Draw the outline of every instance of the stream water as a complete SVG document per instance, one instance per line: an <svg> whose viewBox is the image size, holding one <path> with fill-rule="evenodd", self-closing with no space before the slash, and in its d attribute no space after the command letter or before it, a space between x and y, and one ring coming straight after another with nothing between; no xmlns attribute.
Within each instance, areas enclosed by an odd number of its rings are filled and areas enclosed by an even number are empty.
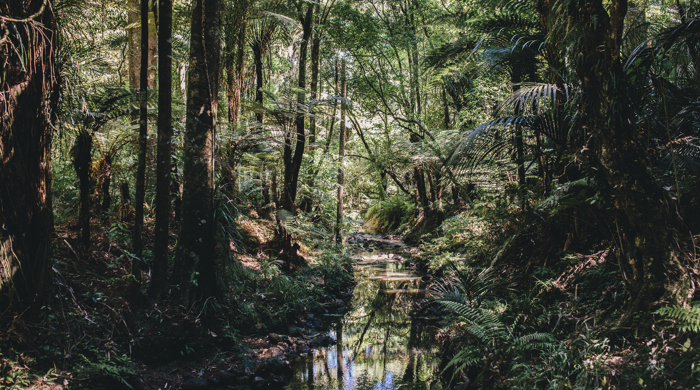
<svg viewBox="0 0 700 390"><path fill-rule="evenodd" d="M425 319L410 316L417 302L425 297L425 283L420 276L403 268L400 242L376 238L371 238L358 245L357 264L354 271L357 283L349 310L335 322L329 336L336 340L336 345L316 349L300 358L292 365L296 373L288 390L318 389L339 390L395 390L438 390L442 388L439 378L440 350L435 336L438 330L435 326L424 325Z"/></svg>

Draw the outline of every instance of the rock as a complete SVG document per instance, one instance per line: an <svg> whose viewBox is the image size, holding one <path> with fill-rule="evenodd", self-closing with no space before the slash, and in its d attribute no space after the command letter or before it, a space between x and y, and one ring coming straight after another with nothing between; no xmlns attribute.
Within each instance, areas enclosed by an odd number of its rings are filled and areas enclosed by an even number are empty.
<svg viewBox="0 0 700 390"><path fill-rule="evenodd" d="M244 376L237 377L236 382L239 384L244 384L248 383L250 376L246 376L248 375Z"/></svg>
<svg viewBox="0 0 700 390"><path fill-rule="evenodd" d="M279 348L277 347L273 347L268 349L263 352L263 357L266 358L277 358L283 355L283 351Z"/></svg>
<svg viewBox="0 0 700 390"><path fill-rule="evenodd" d="M256 376L253 381L253 385L257 388L262 388L266 383L265 379L261 377L257 376Z"/></svg>
<svg viewBox="0 0 700 390"><path fill-rule="evenodd" d="M228 385L232 384L236 382L236 377L234 374L221 370L217 375L219 382L224 385Z"/></svg>
<svg viewBox="0 0 700 390"><path fill-rule="evenodd" d="M209 382L205 379L198 378L194 378L190 377L185 380L181 388L183 390L202 390L210 388Z"/></svg>
<svg viewBox="0 0 700 390"><path fill-rule="evenodd" d="M259 365L255 371L255 375L262 377L267 377L273 374L277 375L281 375L285 376L293 374L293 370L289 364L281 360L275 359L269 359L264 361Z"/></svg>
<svg viewBox="0 0 700 390"><path fill-rule="evenodd" d="M313 339L309 342L309 346L313 347L314 348L323 347L327 347L335 344L335 340L328 336L320 336Z"/></svg>

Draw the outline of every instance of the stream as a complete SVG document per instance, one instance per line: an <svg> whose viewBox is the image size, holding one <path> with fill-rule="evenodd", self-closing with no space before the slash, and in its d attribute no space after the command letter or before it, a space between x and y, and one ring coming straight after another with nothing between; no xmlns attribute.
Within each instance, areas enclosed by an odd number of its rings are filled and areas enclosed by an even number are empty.
<svg viewBox="0 0 700 390"><path fill-rule="evenodd" d="M354 271L357 283L348 311L334 323L328 335L336 341L335 345L315 349L308 354L300 356L292 365L295 373L288 390L317 389L340 390L387 390L442 389L439 377L440 351L436 336L438 328L432 325L425 325L427 319L410 316L417 302L425 298L425 283L419 275L403 267L403 247L400 241L386 239L369 234L355 233L348 238L356 247L355 257L357 261Z"/></svg>

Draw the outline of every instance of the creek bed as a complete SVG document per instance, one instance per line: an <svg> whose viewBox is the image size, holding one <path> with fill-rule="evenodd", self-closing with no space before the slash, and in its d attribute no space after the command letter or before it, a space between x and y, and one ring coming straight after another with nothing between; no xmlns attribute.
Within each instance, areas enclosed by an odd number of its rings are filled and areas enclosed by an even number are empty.
<svg viewBox="0 0 700 390"><path fill-rule="evenodd" d="M404 268L400 242L356 234L355 241L359 243L356 255L355 277L357 284L347 313L336 321L328 335L336 341L335 345L318 348L307 354L301 356L291 364L295 372L289 390L315 389L360 390L385 390L442 389L439 377L440 349L436 339L437 327L425 324L425 319L411 316L417 302L426 297L425 283L421 276Z"/></svg>

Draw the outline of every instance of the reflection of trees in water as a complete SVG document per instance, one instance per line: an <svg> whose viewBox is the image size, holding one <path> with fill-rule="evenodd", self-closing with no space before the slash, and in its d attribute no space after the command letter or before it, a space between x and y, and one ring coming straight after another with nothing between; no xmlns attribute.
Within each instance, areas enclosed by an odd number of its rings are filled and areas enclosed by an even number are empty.
<svg viewBox="0 0 700 390"><path fill-rule="evenodd" d="M433 383L439 371L439 348L435 341L436 328L423 326L410 314L421 295L409 293L387 293L388 291L424 289L425 284L421 279L403 278L406 272L393 263L389 263L386 270L375 267L356 267L355 275L358 282L351 305L351 310L337 325L334 331L338 345L317 350L304 369L300 370L302 387L292 385L292 389L310 388L319 389L398 389L441 389L440 385ZM381 279L376 275L387 275L392 277Z"/></svg>

